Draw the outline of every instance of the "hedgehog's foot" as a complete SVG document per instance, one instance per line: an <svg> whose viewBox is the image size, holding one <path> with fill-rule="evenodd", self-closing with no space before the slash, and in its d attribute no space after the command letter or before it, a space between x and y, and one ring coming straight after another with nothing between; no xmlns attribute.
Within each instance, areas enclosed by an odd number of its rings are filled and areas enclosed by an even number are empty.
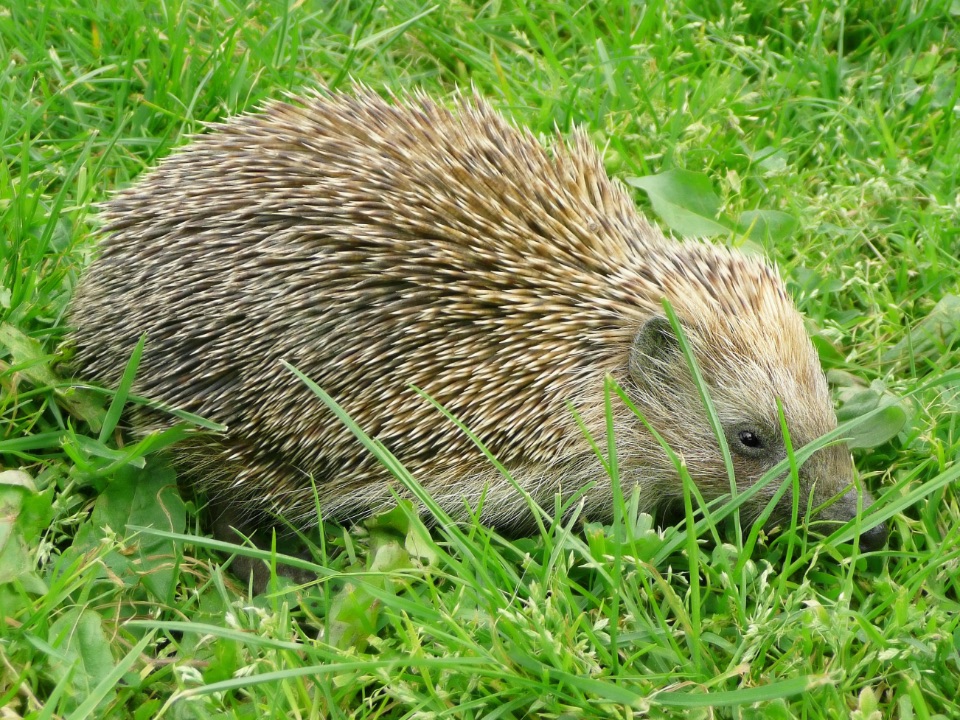
<svg viewBox="0 0 960 720"><path fill-rule="evenodd" d="M218 540L236 545L253 546L260 550L271 551L273 547L273 533L277 535L277 553L309 561L313 557L295 535L287 529L264 523L263 518L253 519L238 512L229 503L210 502L207 506L211 515L213 536ZM262 594L267 588L274 572L269 561L240 554L234 554L230 563L230 571L239 579L251 585L254 594ZM298 584L306 584L317 580L317 575L307 570L286 564L278 556L275 566L276 576L284 577Z"/></svg>

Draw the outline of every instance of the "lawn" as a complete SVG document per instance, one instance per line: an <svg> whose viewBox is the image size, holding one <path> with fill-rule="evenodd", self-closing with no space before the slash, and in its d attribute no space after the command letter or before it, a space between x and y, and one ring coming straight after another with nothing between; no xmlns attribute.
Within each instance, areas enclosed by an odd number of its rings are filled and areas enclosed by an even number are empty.
<svg viewBox="0 0 960 720"><path fill-rule="evenodd" d="M904 718L956 717L960 686L960 299L960 83L960 7L955 0L916 3L717 1L580 3L272 2L7 1L0 11L0 709L10 718L579 718L583 717ZM402 507L359 528L324 527L309 565L318 582L302 588L282 579L256 598L223 567L226 555L201 527L200 499L180 494L164 454L181 429L136 441L118 432L126 390L75 389L62 364L66 303L96 248L96 205L215 121L319 84L346 92L357 82L384 93L422 89L442 102L470 86L516 124L548 137L582 125L603 152L608 173L634 186L638 205L666 229L763 251L778 267L809 326L843 420L873 414L852 437L858 472L891 527L887 548L863 555L852 542L857 524L824 539L801 527L772 532L711 525L693 511L676 527L660 528L627 496L611 526L549 522L533 537L506 539L477 523L428 530Z"/></svg>

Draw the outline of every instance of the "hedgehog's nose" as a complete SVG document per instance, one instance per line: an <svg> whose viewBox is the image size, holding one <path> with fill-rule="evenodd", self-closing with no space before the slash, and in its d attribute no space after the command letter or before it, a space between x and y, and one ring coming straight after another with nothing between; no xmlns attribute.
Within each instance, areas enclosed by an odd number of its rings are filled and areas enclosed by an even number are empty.
<svg viewBox="0 0 960 720"><path fill-rule="evenodd" d="M886 523L881 523L861 533L859 541L861 551L868 552L882 549L886 543L888 536L888 531Z"/></svg>

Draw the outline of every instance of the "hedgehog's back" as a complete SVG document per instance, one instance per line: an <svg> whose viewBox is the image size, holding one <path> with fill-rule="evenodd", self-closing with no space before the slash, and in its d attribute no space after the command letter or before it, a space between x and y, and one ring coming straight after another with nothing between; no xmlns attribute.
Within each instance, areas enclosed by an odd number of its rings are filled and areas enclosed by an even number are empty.
<svg viewBox="0 0 960 720"><path fill-rule="evenodd" d="M385 474L280 361L293 363L333 395L365 430L395 449L416 468L442 462L451 467L483 463L473 444L408 387L420 386L461 418L504 462L548 463L568 445L574 425L564 404L582 384L599 384L629 339L630 325L644 309L624 307L622 291L610 278L665 240L638 216L624 190L607 179L596 153L582 137L552 154L477 100L462 101L454 113L421 98L393 105L369 93L278 104L214 127L106 204L100 256L86 272L69 310L79 374L109 386L116 384L139 337L148 336L135 387L137 393L230 426L226 437L183 457L216 482L305 498L311 474L319 482L336 476L344 495ZM165 416L141 414L144 430L167 423Z"/></svg>

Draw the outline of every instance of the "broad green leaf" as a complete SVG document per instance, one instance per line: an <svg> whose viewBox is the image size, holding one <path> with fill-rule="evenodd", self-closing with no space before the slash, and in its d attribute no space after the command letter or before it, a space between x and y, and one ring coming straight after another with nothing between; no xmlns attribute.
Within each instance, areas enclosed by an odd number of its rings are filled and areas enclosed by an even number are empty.
<svg viewBox="0 0 960 720"><path fill-rule="evenodd" d="M840 401L840 406L837 411L838 420L842 422L863 416L875 410L881 409L876 415L850 430L848 444L851 449L871 448L881 445L896 436L907 423L912 413L907 401L887 391L885 385L877 379L867 386L850 374L839 371L830 371L827 376L833 384L840 386L837 394Z"/></svg>
<svg viewBox="0 0 960 720"><path fill-rule="evenodd" d="M747 233L750 239L757 242L769 241L775 243L781 242L789 238L795 230L797 225L795 218L783 212L772 210L756 210L742 213L736 227L743 233Z"/></svg>
<svg viewBox="0 0 960 720"><path fill-rule="evenodd" d="M960 295L946 295L935 305L926 318L921 321L898 343L884 352L883 357L884 362L907 362L911 356L915 358L940 354L951 344L960 342Z"/></svg>
<svg viewBox="0 0 960 720"><path fill-rule="evenodd" d="M138 526L182 533L186 525L186 509L177 488L175 473L166 464L150 456L143 470L128 466L123 467L98 497L89 521L82 526L75 537L71 550L80 553L94 550L106 527L124 538L127 526ZM118 576L131 585L142 582L158 600L167 600L175 582L176 560L180 551L176 543L164 537L142 535L136 538L136 552L132 554L113 551L104 556L104 561Z"/></svg>
<svg viewBox="0 0 960 720"><path fill-rule="evenodd" d="M10 353L12 359L11 364L18 367L18 372L32 384L37 387L49 387L53 390L59 404L74 416L84 421L96 432L101 429L105 415L103 404L95 393L70 386L56 375L50 367L55 357L43 352L40 343L9 324L3 323L0 326L0 346L5 346Z"/></svg>
<svg viewBox="0 0 960 720"><path fill-rule="evenodd" d="M38 493L32 478L28 473L17 470L0 472L0 584L18 579L28 591L42 594L46 587L36 572L36 560L31 549L33 540L46 530L53 515L53 487Z"/></svg>
<svg viewBox="0 0 960 720"><path fill-rule="evenodd" d="M102 627L103 619L97 612L80 607L72 607L50 626L48 637L49 646L57 651L48 656L49 665L45 672L56 681L69 674L73 698L67 704L74 707L93 693L94 689L112 673L115 665L110 643ZM115 691L110 691L105 694L105 699L113 695Z"/></svg>
<svg viewBox="0 0 960 720"><path fill-rule="evenodd" d="M20 514L25 488L6 485L0 485L0 583L10 582L31 570L32 562L28 548L17 526L17 520Z"/></svg>
<svg viewBox="0 0 960 720"><path fill-rule="evenodd" d="M714 192L710 179L706 175L679 169L674 169L659 174L626 179L629 184L646 192L655 212L668 227L682 237L706 237L730 234L731 229L717 219L721 204L719 196Z"/></svg>

